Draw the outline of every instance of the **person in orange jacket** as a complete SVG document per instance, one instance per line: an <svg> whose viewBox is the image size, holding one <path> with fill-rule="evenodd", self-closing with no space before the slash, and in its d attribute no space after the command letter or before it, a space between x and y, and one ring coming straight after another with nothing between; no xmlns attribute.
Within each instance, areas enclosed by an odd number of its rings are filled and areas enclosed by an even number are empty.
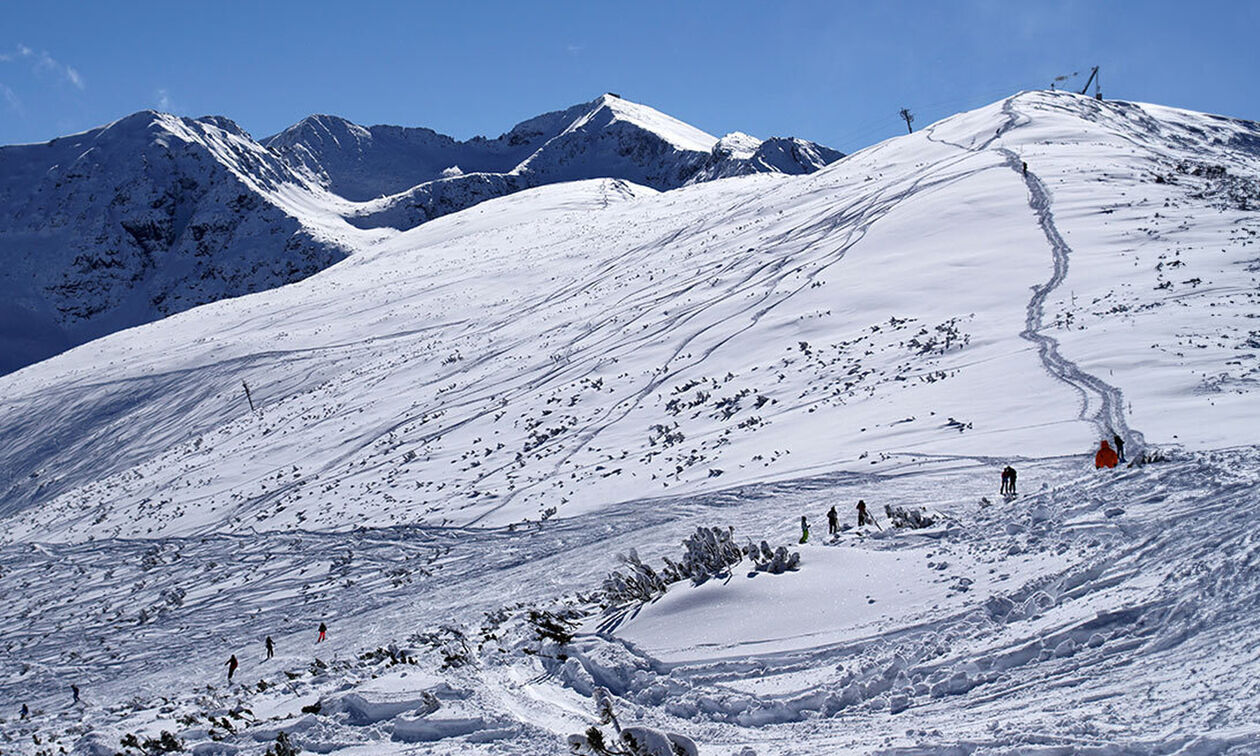
<svg viewBox="0 0 1260 756"><path fill-rule="evenodd" d="M1095 457L1095 463L1096 469L1109 468L1115 468L1118 463L1118 456L1106 440L1102 440L1098 451Z"/></svg>

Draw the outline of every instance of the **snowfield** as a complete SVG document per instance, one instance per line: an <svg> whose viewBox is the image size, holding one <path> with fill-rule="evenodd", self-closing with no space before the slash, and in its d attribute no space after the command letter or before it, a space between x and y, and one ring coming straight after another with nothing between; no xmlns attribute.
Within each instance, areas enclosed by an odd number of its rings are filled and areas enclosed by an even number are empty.
<svg viewBox="0 0 1260 756"><path fill-rule="evenodd" d="M618 177L530 187L395 233L344 225L344 199L319 205L317 190L285 196L350 250L346 259L294 284L208 304L106 336L0 378L0 607L4 751L155 752L164 730L196 754L279 752L278 735L317 753L557 753L591 725L616 738L593 704L607 691L620 728L644 727L695 741L700 753L1248 753L1260 749L1257 543L1251 525L1260 484L1258 424L1260 125L1217 116L1032 91L851 155L809 176L749 175L661 190ZM641 602L611 590L604 578L638 558L660 575L698 527L734 528L734 544L765 542L800 553L798 568L776 575L745 557L715 573L652 588ZM681 150L701 137L616 103L601 115L655 129ZM1094 471L1092 451L1119 433L1132 466ZM745 161L768 143L702 135L711 150ZM923 508L936 522L923 530L894 528L883 507ZM995 494L1001 466L1019 468L1019 497ZM865 498L882 529L854 526L856 500ZM835 504L845 529L829 538L824 513ZM229 686L224 663L233 653L243 665ZM264 636L276 639L277 658L263 660ZM813 535L798 545L802 514Z"/></svg>

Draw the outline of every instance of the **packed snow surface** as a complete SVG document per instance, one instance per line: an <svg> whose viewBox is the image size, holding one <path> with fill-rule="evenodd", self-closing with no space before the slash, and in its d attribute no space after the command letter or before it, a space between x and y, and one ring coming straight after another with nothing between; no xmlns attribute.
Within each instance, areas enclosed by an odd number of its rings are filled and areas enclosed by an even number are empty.
<svg viewBox="0 0 1260 756"><path fill-rule="evenodd" d="M102 338L0 379L0 595L6 595L0 697L6 703L4 750L110 753L168 731L196 753L262 753L284 736L315 753L559 753L568 737L600 724L592 701L608 690L620 726L690 737L703 753L1250 752L1260 749L1255 504L1260 488L1256 426L1260 126L1215 116L1046 92L1022 94L865 150L807 177L750 176L663 191L622 179L592 179L526 189L397 233L339 237L353 248L345 260L296 284L210 304ZM800 552L797 569L772 575L745 559L706 579L676 581L644 603L600 589L622 553L658 569L699 526ZM1093 470L1093 449L1116 433L1135 465ZM925 508L930 528L895 529L883 506ZM1019 468L1019 497L994 494L1000 467ZM853 527L856 500L866 499L880 526ZM844 529L829 537L824 513L835 504ZM224 662L234 653L243 665L229 686ZM276 659L262 658L265 635L277 641ZM809 542L798 543L801 515L813 526Z"/></svg>

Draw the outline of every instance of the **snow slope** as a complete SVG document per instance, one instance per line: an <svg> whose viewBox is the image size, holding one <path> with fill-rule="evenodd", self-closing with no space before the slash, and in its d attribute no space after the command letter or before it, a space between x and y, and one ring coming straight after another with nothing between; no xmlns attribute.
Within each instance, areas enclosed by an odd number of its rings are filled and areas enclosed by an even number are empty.
<svg viewBox="0 0 1260 756"><path fill-rule="evenodd" d="M201 309L98 341L6 378L0 428L6 538L59 539L426 522L493 525L584 512L618 501L700 491L837 469L874 470L922 459L1040 457L1079 453L1113 430L1156 443L1208 448L1250 441L1254 280L1248 238L1252 213L1179 164L1204 159L1153 129L1214 128L1225 141L1253 126L1168 111L1138 131L1131 125L1139 106L1037 94L950 119L909 138L884 143L812 176L790 181L768 176L698 185L663 194L615 180L571 183L522 192L396 235L295 286ZM1235 173L1255 154L1221 146ZM261 412L250 414L241 382L249 382ZM1174 257L1178 281L1164 287ZM1036 166L1022 176L1019 154ZM1179 178L1156 184L1160 169Z"/></svg>
<svg viewBox="0 0 1260 756"><path fill-rule="evenodd" d="M172 731L203 752L261 753L282 729L310 751L348 753L550 753L590 725L593 687L610 689L621 720L687 734L708 753L1192 752L1256 751L1254 508L1257 486L1254 317L1260 126L1162 107L1027 92L862 151L808 177L751 176L664 191L606 178L528 189L366 244L345 260L294 285L205 306L100 339L0 379L0 585L7 636L0 697L35 707L33 720L2 723L6 746L33 752L32 742L114 750L124 734ZM656 602L601 611L597 587L625 550L656 564L698 525L735 526L737 537L794 545L802 513L816 528L797 572L747 577L747 563L697 587L677 582ZM1168 461L1095 473L1088 453L1113 432L1126 436L1131 457L1161 449ZM820 539L823 511L835 503L846 520L863 497L884 525ZM574 613L576 638L563 646L536 638L529 609ZM927 506L942 519L926 531L892 531L882 505ZM1001 502L991 491L1003 463L1019 467L1022 496ZM234 652L245 664L235 686L224 686L222 664ZM87 706L67 707L66 685L83 683ZM279 659L259 661L263 635L277 638ZM329 645L308 646L319 621L330 624Z"/></svg>

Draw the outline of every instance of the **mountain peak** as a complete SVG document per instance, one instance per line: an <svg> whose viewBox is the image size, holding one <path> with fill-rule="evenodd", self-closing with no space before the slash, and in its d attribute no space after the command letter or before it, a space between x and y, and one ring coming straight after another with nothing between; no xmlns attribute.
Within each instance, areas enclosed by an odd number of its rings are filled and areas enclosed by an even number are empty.
<svg viewBox="0 0 1260 756"><path fill-rule="evenodd" d="M716 137L693 126L648 106L633 102L611 93L606 93L595 100L593 109L585 118L574 123L570 131L594 122L606 127L615 121L632 124L663 139L679 150L708 152L717 141ZM610 114L610 118L603 118L603 114Z"/></svg>

